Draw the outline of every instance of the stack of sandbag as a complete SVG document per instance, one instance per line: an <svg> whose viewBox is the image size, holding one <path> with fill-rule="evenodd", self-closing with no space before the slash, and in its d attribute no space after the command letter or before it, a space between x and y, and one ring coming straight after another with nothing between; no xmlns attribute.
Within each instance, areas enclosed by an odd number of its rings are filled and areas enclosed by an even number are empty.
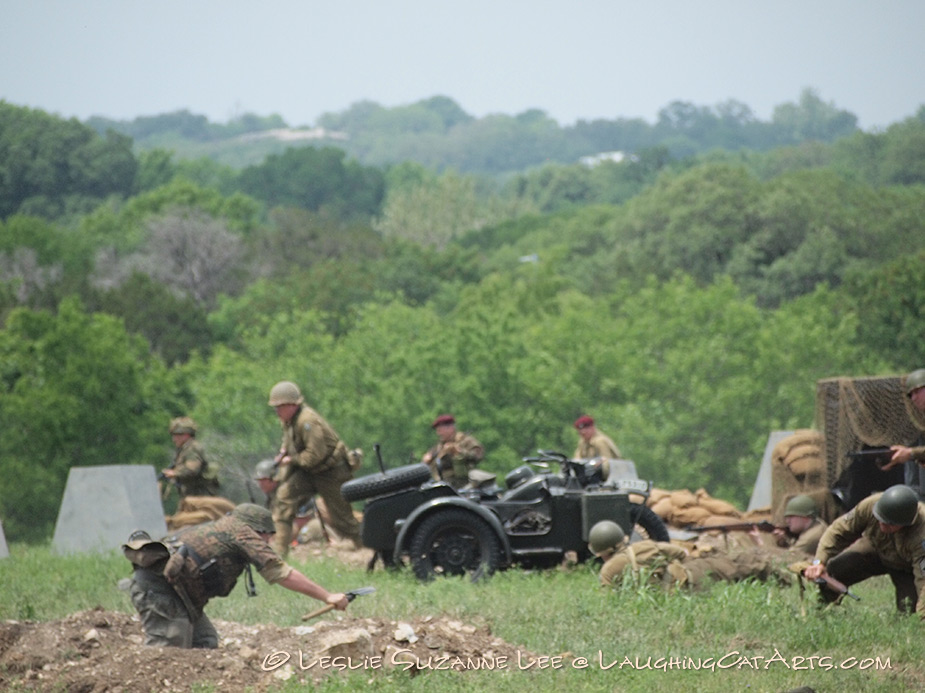
<svg viewBox="0 0 925 693"><path fill-rule="evenodd" d="M678 527L730 524L740 520L742 513L730 503L712 497L702 488L694 492L687 490L670 491L654 488L650 492L647 504L665 523Z"/></svg>
<svg viewBox="0 0 925 693"><path fill-rule="evenodd" d="M810 429L802 429L776 443L772 453L772 505L776 521L781 521L784 506L789 499L798 494L812 494L826 488L826 466L823 434L818 431Z"/></svg>

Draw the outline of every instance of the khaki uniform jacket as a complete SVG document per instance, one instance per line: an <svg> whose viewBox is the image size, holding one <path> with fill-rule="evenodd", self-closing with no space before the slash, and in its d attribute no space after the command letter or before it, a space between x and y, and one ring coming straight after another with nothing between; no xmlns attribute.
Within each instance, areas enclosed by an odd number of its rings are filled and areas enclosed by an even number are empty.
<svg viewBox="0 0 925 693"><path fill-rule="evenodd" d="M628 568L634 572L640 568L647 568L653 571L653 579L661 580L670 563L682 561L687 554L682 548L668 542L659 542L648 540L644 540L632 544L628 544L618 551L605 562L600 572L600 582L602 586L611 586ZM683 568L677 577L683 578ZM669 571L673 578L676 571Z"/></svg>
<svg viewBox="0 0 925 693"><path fill-rule="evenodd" d="M610 459L621 459L622 455L614 442L607 436L602 433L598 432L588 441L581 439L572 459L588 459L599 457Z"/></svg>
<svg viewBox="0 0 925 693"><path fill-rule="evenodd" d="M892 534L883 533L873 512L874 505L882 494L875 494L863 500L853 509L833 522L821 538L814 557L825 564L838 555L859 538L864 537L884 564L891 569L912 572L918 596L918 604L925 604L925 524L925 506L919 504L916 518L912 525Z"/></svg>
<svg viewBox="0 0 925 693"><path fill-rule="evenodd" d="M829 525L824 521L820 519L816 519L813 524L798 536L790 547L791 549L802 552L809 555L814 555L821 539Z"/></svg>
<svg viewBox="0 0 925 693"><path fill-rule="evenodd" d="M292 461L291 465L300 467L310 474L328 471L338 463L347 465L347 450L330 424L313 409L303 404L289 422L283 424L283 448ZM285 465L281 465L281 470L286 473Z"/></svg>

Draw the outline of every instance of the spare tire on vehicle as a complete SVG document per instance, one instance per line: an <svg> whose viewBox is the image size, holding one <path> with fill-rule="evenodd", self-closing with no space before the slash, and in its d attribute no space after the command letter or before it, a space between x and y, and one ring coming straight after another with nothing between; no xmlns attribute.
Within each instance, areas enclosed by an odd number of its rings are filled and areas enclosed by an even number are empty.
<svg viewBox="0 0 925 693"><path fill-rule="evenodd" d="M342 496L349 502L364 500L370 498L391 493L421 484L432 479L430 469L422 462L386 470L384 473L371 474L345 482L341 487Z"/></svg>

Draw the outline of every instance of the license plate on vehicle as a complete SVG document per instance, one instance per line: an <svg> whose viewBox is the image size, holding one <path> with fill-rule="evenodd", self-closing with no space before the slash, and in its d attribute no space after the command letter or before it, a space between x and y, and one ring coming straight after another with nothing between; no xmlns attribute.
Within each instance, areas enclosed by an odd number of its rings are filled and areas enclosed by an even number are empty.
<svg viewBox="0 0 925 693"><path fill-rule="evenodd" d="M611 482L612 486L620 490L639 493L648 493L649 489L649 481L638 479L616 479Z"/></svg>

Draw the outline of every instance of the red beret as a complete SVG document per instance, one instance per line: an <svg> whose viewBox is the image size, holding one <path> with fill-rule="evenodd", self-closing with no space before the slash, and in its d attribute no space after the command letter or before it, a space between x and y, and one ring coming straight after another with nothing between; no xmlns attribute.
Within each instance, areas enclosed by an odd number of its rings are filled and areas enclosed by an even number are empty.
<svg viewBox="0 0 925 693"><path fill-rule="evenodd" d="M448 414L444 414L437 417L432 424L432 428L445 424L451 424L455 423L455 419L452 415Z"/></svg>
<svg viewBox="0 0 925 693"><path fill-rule="evenodd" d="M594 424L593 418L587 415L583 415L577 419L574 423L575 429L580 429Z"/></svg>

